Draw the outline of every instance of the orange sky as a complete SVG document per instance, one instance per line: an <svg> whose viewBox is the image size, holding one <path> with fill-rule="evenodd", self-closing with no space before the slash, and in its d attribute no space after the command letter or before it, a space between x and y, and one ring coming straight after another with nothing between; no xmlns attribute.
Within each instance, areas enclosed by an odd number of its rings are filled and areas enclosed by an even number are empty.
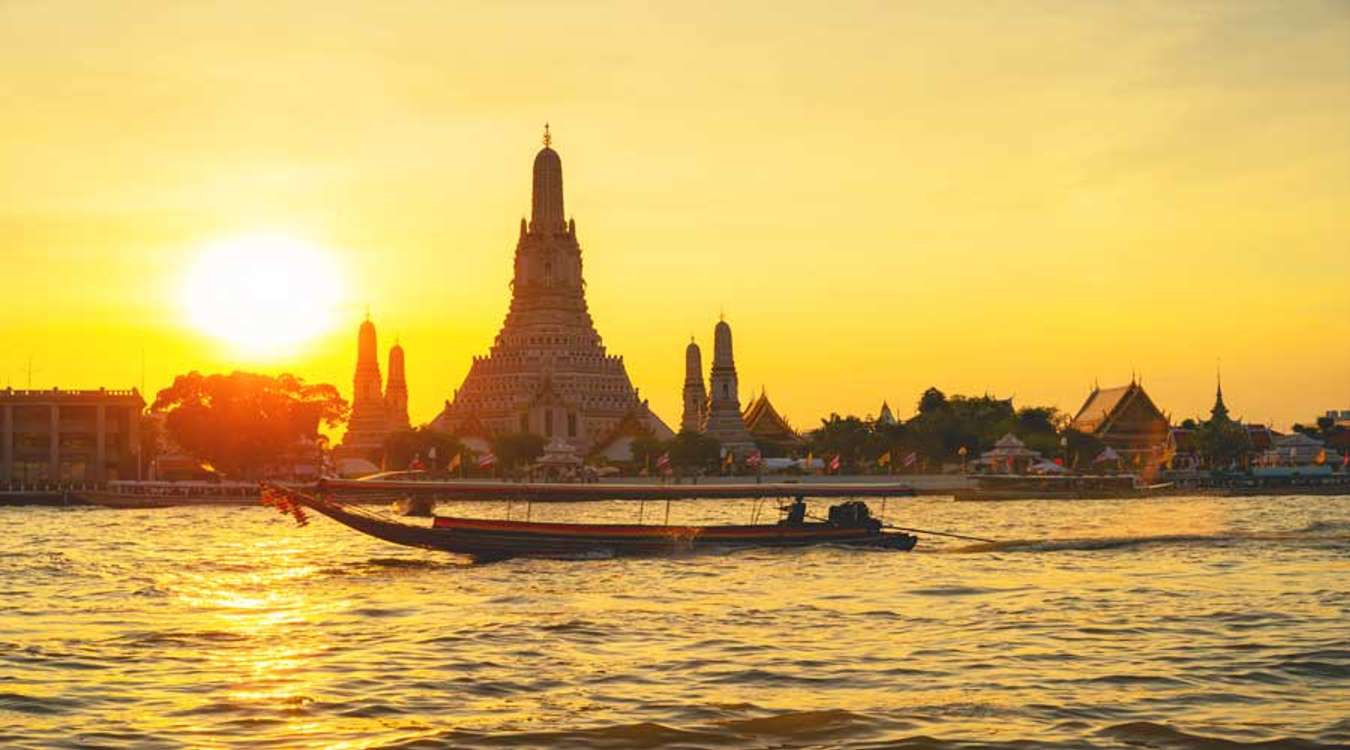
<svg viewBox="0 0 1350 750"><path fill-rule="evenodd" d="M1137 370L1157 402L1179 419L1209 409L1217 361L1234 414L1283 427L1350 403L1350 5L1334 3L862 3L501 3L466 9L443 3L347 4L274 2L217 4L3 3L0 12L0 240L7 302L0 328L0 384L40 387L123 387L144 382L152 392L186 369L289 371L350 390L357 322L369 304L386 348L397 332L407 350L413 421L429 421L492 339L505 313L517 221L529 208L529 168L544 120L551 121L583 250L592 312L609 350L624 355L633 380L667 422L678 422L683 348L692 333L707 347L720 310L734 326L743 397L765 384L780 409L803 428L830 411L872 413L886 398L906 416L926 385L1076 409L1094 379L1117 385ZM344 281L339 307L318 339L266 355L236 349L192 326L180 292L195 261L211 243L261 232L281 233L319 246Z"/></svg>

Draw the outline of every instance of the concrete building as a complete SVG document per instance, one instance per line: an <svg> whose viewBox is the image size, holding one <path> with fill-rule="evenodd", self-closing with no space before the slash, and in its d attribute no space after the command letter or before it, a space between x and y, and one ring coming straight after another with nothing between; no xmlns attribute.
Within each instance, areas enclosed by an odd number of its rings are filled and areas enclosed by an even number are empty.
<svg viewBox="0 0 1350 750"><path fill-rule="evenodd" d="M19 390L8 388L0 391L0 482L103 481L138 478L141 420L146 404L137 390Z"/></svg>
<svg viewBox="0 0 1350 750"><path fill-rule="evenodd" d="M622 358L607 352L588 312L581 251L574 222L565 216L561 160L546 129L543 145L533 162L532 208L529 222L522 218L515 252L511 302L506 318L487 355L475 357L464 380L433 424L436 429L455 434L476 450L486 446L493 437L522 431L565 441L579 454L602 453L634 426L664 440L674 434L648 407L632 384Z"/></svg>

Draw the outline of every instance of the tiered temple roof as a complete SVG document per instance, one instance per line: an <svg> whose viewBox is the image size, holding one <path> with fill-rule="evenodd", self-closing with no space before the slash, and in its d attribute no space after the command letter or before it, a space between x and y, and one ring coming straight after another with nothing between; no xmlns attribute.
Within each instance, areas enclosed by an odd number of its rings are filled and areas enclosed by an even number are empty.
<svg viewBox="0 0 1350 750"><path fill-rule="evenodd" d="M742 415L742 420L755 442L761 445L768 444L789 451L803 445L803 440L799 433L791 426L790 422L777 411L768 398L766 392L762 389L760 395L754 399Z"/></svg>

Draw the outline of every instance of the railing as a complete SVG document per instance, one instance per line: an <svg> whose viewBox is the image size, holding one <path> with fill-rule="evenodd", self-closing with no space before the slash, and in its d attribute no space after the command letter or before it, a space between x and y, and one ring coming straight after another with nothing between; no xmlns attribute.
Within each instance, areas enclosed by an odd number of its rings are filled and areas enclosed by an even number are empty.
<svg viewBox="0 0 1350 750"><path fill-rule="evenodd" d="M49 400L59 398L91 399L110 398L140 397L139 391L135 389L93 389L65 390L54 388L45 390L6 388L0 391L0 397L7 398L21 398L37 400Z"/></svg>
<svg viewBox="0 0 1350 750"><path fill-rule="evenodd" d="M93 481L55 481L38 480L34 481L18 481L0 482L0 495L9 494L35 494L60 493L74 491L86 491L103 489L106 485L102 483Z"/></svg>

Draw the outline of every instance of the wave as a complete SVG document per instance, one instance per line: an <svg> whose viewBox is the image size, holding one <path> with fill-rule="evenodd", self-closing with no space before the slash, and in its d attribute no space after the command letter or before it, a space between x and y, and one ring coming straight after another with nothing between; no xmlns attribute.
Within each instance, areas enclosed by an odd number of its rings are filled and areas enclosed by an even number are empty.
<svg viewBox="0 0 1350 750"><path fill-rule="evenodd" d="M1188 733L1167 725L1143 721L1138 721L1115 725L1099 731L1097 735L1117 739L1129 745L1160 748L1175 748L1179 750L1234 750L1242 748L1256 749L1265 748L1284 750L1319 750L1332 747L1309 740L1294 737L1246 742Z"/></svg>
<svg viewBox="0 0 1350 750"><path fill-rule="evenodd" d="M1067 722L1058 727L1079 736L1057 738L981 740L935 737L913 732L913 724L901 721L881 721L840 709L788 713L755 718L727 720L686 728L651 722L551 731L492 733L454 730L431 737L422 736L380 746L386 750L407 750L430 747L582 748L607 750L611 748L675 748L695 750L721 748L816 747L869 749L902 748L909 750L991 750L995 748L1095 748L1142 747L1172 750L1327 750L1336 746L1294 736L1246 741L1189 733L1166 724L1140 721L1117 724L1093 732L1088 722Z"/></svg>
<svg viewBox="0 0 1350 750"><path fill-rule="evenodd" d="M1300 531L1263 533L1185 534L1146 536L1117 536L1050 539L1021 539L925 550L931 553L948 554L960 554L1002 552L1050 552L1105 551L1154 546L1229 546L1237 544L1268 543L1287 545L1342 546L1350 544L1350 533L1324 533L1329 530L1340 530L1314 524Z"/></svg>

